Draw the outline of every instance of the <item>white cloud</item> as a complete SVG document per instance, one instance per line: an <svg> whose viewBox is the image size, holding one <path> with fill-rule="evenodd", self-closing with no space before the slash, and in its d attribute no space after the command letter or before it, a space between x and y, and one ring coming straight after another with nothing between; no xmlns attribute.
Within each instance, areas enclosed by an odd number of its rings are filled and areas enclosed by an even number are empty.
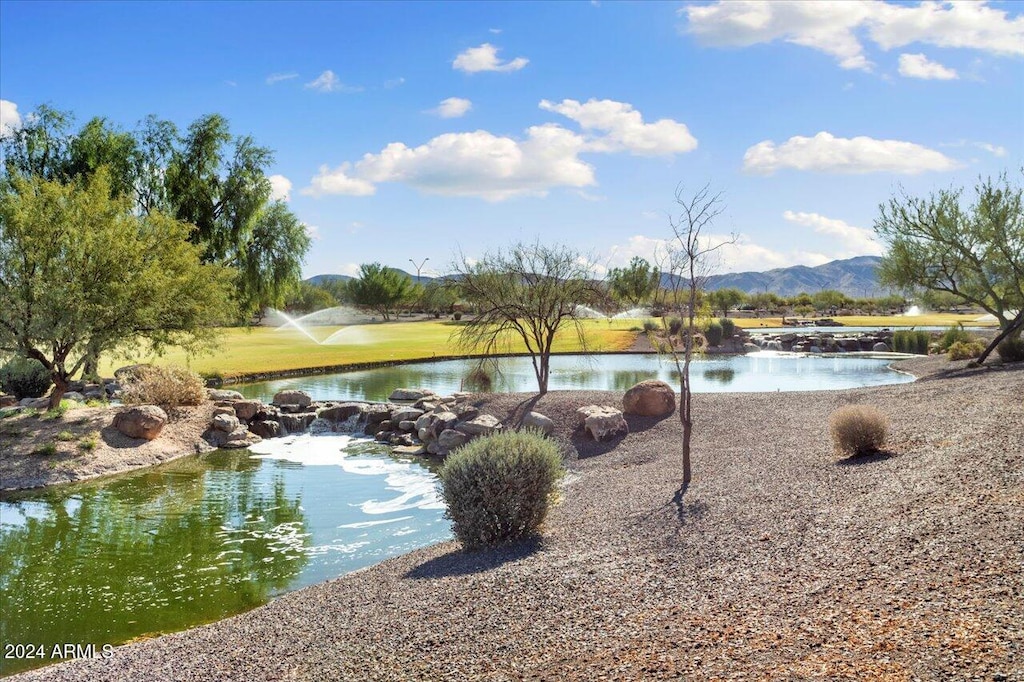
<svg viewBox="0 0 1024 682"><path fill-rule="evenodd" d="M822 172L859 174L874 172L886 172L912 174L929 171L945 171L957 168L956 162L939 152L914 143L895 140L880 140L864 136L852 138L838 138L827 132L820 132L813 137L794 136L779 146L767 139L747 149L744 158L744 170L754 173L769 175L783 168Z"/></svg>
<svg viewBox="0 0 1024 682"><path fill-rule="evenodd" d="M467 99L456 97L449 97L442 101L437 108L430 110L430 113L433 113L443 118L457 118L466 114L472 107L472 102Z"/></svg>
<svg viewBox="0 0 1024 682"><path fill-rule="evenodd" d="M816 213L793 212L788 210L783 213L784 219L795 224L810 228L818 233L836 238L845 251L834 254L834 258L846 258L865 255L884 255L884 247L874 239L874 232L869 229L850 225L841 220L829 218Z"/></svg>
<svg viewBox="0 0 1024 682"><path fill-rule="evenodd" d="M871 70L860 35L865 35L884 50L920 43L943 47L968 48L1001 55L1024 55L1024 15L1010 19L1005 11L992 8L985 2L922 2L916 5L898 4L876 1L838 2L791 0L732 0L705 5L690 5L678 11L687 18L686 30L707 45L742 47L781 40L821 51L835 58L843 69Z"/></svg>
<svg viewBox="0 0 1024 682"><path fill-rule="evenodd" d="M342 164L334 170L330 170L328 166L322 165L319 169L319 173L311 181L311 186L301 190L302 195L319 196L330 195L367 196L375 194L376 189L372 183L359 178L350 176L351 164L346 162Z"/></svg>
<svg viewBox="0 0 1024 682"><path fill-rule="evenodd" d="M774 250L751 242L741 234L735 243L727 244L731 237L726 235L710 234L703 241L705 247L721 245L711 256L711 274L721 274L729 272L759 271L795 265L817 266L833 260L837 257L815 252L796 250L785 252ZM667 272L669 265L666 257L675 244L670 240L634 234L625 244L612 246L608 252L607 267L625 267L634 256L640 256Z"/></svg>
<svg viewBox="0 0 1024 682"><path fill-rule="evenodd" d="M347 275L353 277L359 277L361 274L360 265L356 263L346 263L337 268L337 274Z"/></svg>
<svg viewBox="0 0 1024 682"><path fill-rule="evenodd" d="M281 200L286 202L290 200L290 194L293 184L288 178L282 175L276 174L268 177L271 187L271 200Z"/></svg>
<svg viewBox="0 0 1024 682"><path fill-rule="evenodd" d="M959 78L957 72L938 63L931 61L923 54L905 54L899 55L899 72L902 76L921 79L951 80Z"/></svg>
<svg viewBox="0 0 1024 682"><path fill-rule="evenodd" d="M998 157L1004 157L1008 153L1005 147L1000 146L987 143L976 143L976 146Z"/></svg>
<svg viewBox="0 0 1024 682"><path fill-rule="evenodd" d="M498 48L488 43L484 43L478 47L468 48L456 57L452 64L454 69L463 71L467 73L474 73L486 71L509 72L520 70L528 64L529 60L523 57L519 57L507 62L501 62L497 56Z"/></svg>
<svg viewBox="0 0 1024 682"><path fill-rule="evenodd" d="M518 196L544 196L552 189L560 187L580 189L596 185L593 166L580 159L580 154L588 152L606 153L624 151L639 155L668 154L692 150L697 144L684 125L668 119L644 124L641 114L628 104L606 100L592 100L583 105L571 99L556 105L545 100L540 103L541 108L562 113L580 124L584 134L577 133L553 123L529 127L524 138L496 135L484 130L440 135L416 147L393 141L378 153L365 155L356 164L346 163L333 170L324 165L302 193L309 195L343 194L358 196L373 194L377 183L398 182L410 185L425 193L449 196L474 196L490 201L499 201ZM450 97L434 113L440 113L446 103L453 103L451 114L470 105L469 101ZM599 197L581 194L587 200Z"/></svg>
<svg viewBox="0 0 1024 682"><path fill-rule="evenodd" d="M266 85L273 85L280 82L297 78L299 74L295 73L276 73L269 75L266 79Z"/></svg>
<svg viewBox="0 0 1024 682"><path fill-rule="evenodd" d="M304 85L305 89L313 89L323 93L338 92L349 93L360 92L363 88L356 86L349 86L342 83L335 73L331 70L325 70L314 80Z"/></svg>
<svg viewBox="0 0 1024 682"><path fill-rule="evenodd" d="M399 87L405 83L405 77L397 77L399 78L391 79L385 81L384 86L385 89L393 89Z"/></svg>
<svg viewBox="0 0 1024 682"><path fill-rule="evenodd" d="M22 127L22 119L19 113L17 104L11 101L0 99L0 138L6 137Z"/></svg>
<svg viewBox="0 0 1024 682"><path fill-rule="evenodd" d="M737 0L707 5L690 5L679 11L688 18L687 30L706 45L743 47L780 40L819 50L836 58L843 69L870 70L871 65L864 55L862 47L852 29L867 20L871 12L869 3L860 2L827 2Z"/></svg>
<svg viewBox="0 0 1024 682"><path fill-rule="evenodd" d="M500 136L482 130L441 135L418 147L411 148L399 142L391 143L378 154L367 154L355 165L358 176L372 182L405 182L426 193L450 196L474 196L495 202L521 195L543 196L555 186L582 187L595 184L593 168L577 157L584 147L584 140L570 131L552 124L528 128L526 140Z"/></svg>
<svg viewBox="0 0 1024 682"><path fill-rule="evenodd" d="M498 28L491 28L490 27L489 32L496 35L502 33L502 29Z"/></svg>
<svg viewBox="0 0 1024 682"><path fill-rule="evenodd" d="M1024 15L1009 19L1006 11L992 8L983 2L922 2L917 5L900 5L883 2L872 4L872 19L868 25L870 36L884 49L898 48L914 43L921 43L950 48L967 48L1003 55L1024 55Z"/></svg>
<svg viewBox="0 0 1024 682"><path fill-rule="evenodd" d="M311 225L303 223L303 225L306 235L313 241L317 241L321 239L320 230L318 226Z"/></svg>
<svg viewBox="0 0 1024 682"><path fill-rule="evenodd" d="M640 112L634 109L630 104L616 101L591 99L584 104L572 99L566 99L558 104L543 99L539 105L541 109L561 114L575 121L586 131L598 131L604 134L588 142L588 151L613 152L625 150L635 155L664 155L691 151L697 147L697 141L690 133L686 125L670 119L661 119L653 123L645 123Z"/></svg>

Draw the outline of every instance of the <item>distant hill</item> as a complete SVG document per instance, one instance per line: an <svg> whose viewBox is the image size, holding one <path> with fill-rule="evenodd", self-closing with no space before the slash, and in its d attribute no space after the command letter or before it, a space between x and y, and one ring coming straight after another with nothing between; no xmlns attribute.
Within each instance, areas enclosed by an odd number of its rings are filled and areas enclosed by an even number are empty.
<svg viewBox="0 0 1024 682"><path fill-rule="evenodd" d="M305 279L304 282L314 285L319 286L329 282L338 281L347 281L353 279L353 277L347 275L333 274L321 274Z"/></svg>
<svg viewBox="0 0 1024 682"><path fill-rule="evenodd" d="M826 289L837 290L852 298L877 297L889 293L877 284L876 270L881 258L874 256L862 256L843 260L837 260L816 267L796 266L775 269L763 272L745 272L714 275L709 278L708 288L712 290L733 287L751 294L767 291L783 296L793 296L803 292L811 294ZM304 280L313 285L335 280L352 280L351 275L323 274ZM672 278L668 273L662 273L662 286L671 287ZM424 275L419 278L420 283L426 283L434 279ZM416 276L396 268L394 269L416 280Z"/></svg>
<svg viewBox="0 0 1024 682"><path fill-rule="evenodd" d="M862 256L843 260L836 260L816 267L796 266L775 269L763 272L748 272L714 275L709 278L708 288L712 290L733 287L751 294L768 291L783 296L791 296L804 292L811 294L826 289L837 290L852 298L883 296L888 293L877 284L876 269L882 258L875 256Z"/></svg>

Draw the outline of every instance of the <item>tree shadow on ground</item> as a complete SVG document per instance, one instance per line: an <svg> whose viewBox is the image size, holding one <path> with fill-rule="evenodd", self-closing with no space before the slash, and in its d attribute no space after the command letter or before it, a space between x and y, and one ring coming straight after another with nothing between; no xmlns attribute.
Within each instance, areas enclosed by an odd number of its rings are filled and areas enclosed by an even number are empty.
<svg viewBox="0 0 1024 682"><path fill-rule="evenodd" d="M868 454L862 455L852 455L838 461L837 464L840 466L857 466L875 463L887 460L896 456L897 452L885 450L879 450Z"/></svg>
<svg viewBox="0 0 1024 682"><path fill-rule="evenodd" d="M470 575L489 571L508 563L528 557L544 548L542 540L539 536L531 536L512 544L475 551L455 550L430 560L408 571L404 577L415 579L431 579Z"/></svg>

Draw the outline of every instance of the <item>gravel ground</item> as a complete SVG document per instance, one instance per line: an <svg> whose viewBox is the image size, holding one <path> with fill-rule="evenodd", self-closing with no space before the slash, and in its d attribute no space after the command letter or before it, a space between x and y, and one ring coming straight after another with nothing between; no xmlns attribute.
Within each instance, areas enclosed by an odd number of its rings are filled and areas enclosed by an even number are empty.
<svg viewBox="0 0 1024 682"><path fill-rule="evenodd" d="M112 426L113 417L121 410L116 407L81 407L68 410L61 419L43 420L35 416L21 415L0 420L0 490L8 491L69 483L155 465L181 457L215 449L202 438L212 419L214 406L211 401L199 406L175 408L168 423L154 441L129 438ZM89 450L83 449L80 444L86 437L95 445ZM54 447L54 453L39 452L40 447L48 444Z"/></svg>
<svg viewBox="0 0 1024 682"><path fill-rule="evenodd" d="M452 542L431 546L342 578L285 595L260 608L221 622L119 648L111 659L75 661L16 676L18 680L553 680L751 679L1024 680L1024 367L972 370L931 357L903 364L923 379L911 384L834 392L700 395L695 398L694 481L679 499L681 429L676 419L630 421L631 433L609 446L583 441L570 432L574 407L590 403L619 404L622 393L552 392L534 406L560 424L556 436L570 455L571 476L539 542L468 555ZM833 409L848 403L871 403L891 419L890 454L843 462L831 450L826 424ZM480 401L499 418L523 409L530 396L487 396Z"/></svg>

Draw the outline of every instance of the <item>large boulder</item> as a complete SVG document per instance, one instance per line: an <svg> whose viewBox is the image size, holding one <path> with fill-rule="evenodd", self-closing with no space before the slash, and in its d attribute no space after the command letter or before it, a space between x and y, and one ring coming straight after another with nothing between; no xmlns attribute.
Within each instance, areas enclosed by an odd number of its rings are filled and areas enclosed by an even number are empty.
<svg viewBox="0 0 1024 682"><path fill-rule="evenodd" d="M263 420L255 420L250 423L248 429L258 436L265 438L271 438L279 436L281 432L281 426L277 421Z"/></svg>
<svg viewBox="0 0 1024 682"><path fill-rule="evenodd" d="M17 397L13 395L6 395L0 395L0 408L12 407L18 405L18 401Z"/></svg>
<svg viewBox="0 0 1024 682"><path fill-rule="evenodd" d="M168 421L168 417L165 411L156 405L142 405L125 409L114 416L113 426L121 433L132 438L140 438L148 440L152 440L156 438Z"/></svg>
<svg viewBox="0 0 1024 682"><path fill-rule="evenodd" d="M232 449L244 448L259 442L263 439L260 436L251 432L243 425L230 432L215 430L211 433L210 438L211 442L216 446L221 448Z"/></svg>
<svg viewBox="0 0 1024 682"><path fill-rule="evenodd" d="M335 422L343 422L354 416L362 414L365 408L362 403L347 402L321 409L316 413L319 418Z"/></svg>
<svg viewBox="0 0 1024 682"><path fill-rule="evenodd" d="M212 424L212 428L217 431L230 434L240 427L240 420L233 414L217 414L213 417Z"/></svg>
<svg viewBox="0 0 1024 682"><path fill-rule="evenodd" d="M427 397L436 395L434 391L426 389L395 388L389 397L390 401L417 401Z"/></svg>
<svg viewBox="0 0 1024 682"><path fill-rule="evenodd" d="M244 396L237 391L232 390L214 389L207 389L207 394L210 400L216 401L235 400L243 400Z"/></svg>
<svg viewBox="0 0 1024 682"><path fill-rule="evenodd" d="M233 403L233 407L236 417L240 420L248 422L253 419L262 407L262 403L258 400L241 400Z"/></svg>
<svg viewBox="0 0 1024 682"><path fill-rule="evenodd" d="M283 390L276 393L272 401L273 405L281 406L286 405L294 405L303 408L307 407L312 403L312 399L310 395L304 391L298 390Z"/></svg>
<svg viewBox="0 0 1024 682"><path fill-rule="evenodd" d="M288 414L282 414L280 420L283 426L288 432L293 434L305 432L306 430L316 417L316 413L306 412L308 413Z"/></svg>
<svg viewBox="0 0 1024 682"><path fill-rule="evenodd" d="M465 434L472 436L489 435L501 428L501 424L497 418L488 414L483 414L465 422L459 423L455 428Z"/></svg>
<svg viewBox="0 0 1024 682"><path fill-rule="evenodd" d="M447 451L454 449L463 445L469 440L469 436L457 430L451 429L446 429L439 434L437 440L439 447Z"/></svg>
<svg viewBox="0 0 1024 682"><path fill-rule="evenodd" d="M886 343L882 342L878 342L873 344L872 349L873 352L881 352L883 353L890 352L890 348Z"/></svg>
<svg viewBox="0 0 1024 682"><path fill-rule="evenodd" d="M576 413L578 428L582 428L587 435L597 441L608 440L618 435L628 433L628 427L621 410L610 406L589 405L578 409Z"/></svg>
<svg viewBox="0 0 1024 682"><path fill-rule="evenodd" d="M550 435L553 431L555 427L553 420L540 413L531 411L526 414L522 421L522 428L537 430L546 435Z"/></svg>
<svg viewBox="0 0 1024 682"><path fill-rule="evenodd" d="M675 394L671 386L662 381L654 380L647 380L639 383L627 390L623 399L623 412L627 414L644 416L663 417L673 413L675 409Z"/></svg>
<svg viewBox="0 0 1024 682"><path fill-rule="evenodd" d="M49 397L40 397L38 398L23 398L18 403L19 406L33 409L48 409L49 405Z"/></svg>
<svg viewBox="0 0 1024 682"><path fill-rule="evenodd" d="M413 408L400 408L393 412L390 418L392 422L397 423L404 421L414 421L414 422L424 415L424 410Z"/></svg>

